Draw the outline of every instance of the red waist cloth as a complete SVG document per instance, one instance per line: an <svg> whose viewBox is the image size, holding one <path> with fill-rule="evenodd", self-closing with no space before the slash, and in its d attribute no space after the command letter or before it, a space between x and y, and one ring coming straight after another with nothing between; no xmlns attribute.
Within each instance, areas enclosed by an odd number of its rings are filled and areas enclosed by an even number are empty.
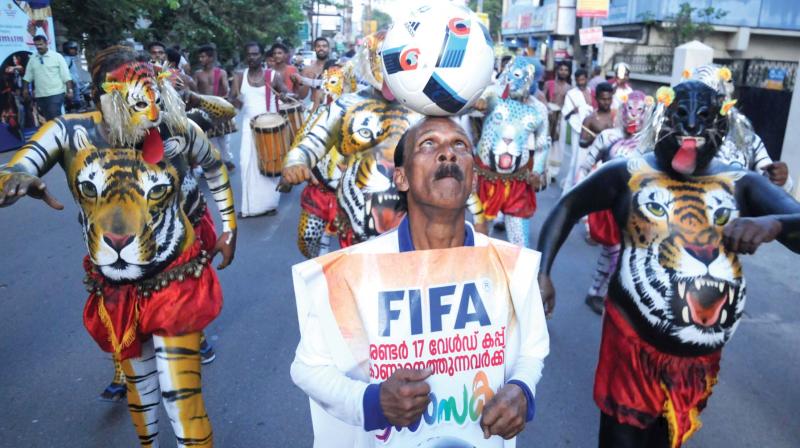
<svg viewBox="0 0 800 448"><path fill-rule="evenodd" d="M588 217L589 235L595 241L606 246L618 245L621 241L620 232L615 219L611 210L607 209L602 211L590 213Z"/></svg>
<svg viewBox="0 0 800 448"><path fill-rule="evenodd" d="M194 227L196 238L201 241L201 248L207 252L212 253L217 241L217 236L213 220L207 206L199 222Z"/></svg>
<svg viewBox="0 0 800 448"><path fill-rule="evenodd" d="M594 400L602 412L616 418L618 422L645 429L662 415L669 424L670 447L677 448L702 426L698 414L704 408L717 378L722 350L707 355L692 357L683 357L662 353L641 339L617 308L607 298L603 325L602 340L594 387Z"/></svg>
<svg viewBox="0 0 800 448"><path fill-rule="evenodd" d="M478 195L484 208L484 216L488 219L494 219L501 212L509 216L524 218L531 218L537 209L536 195L529 183L522 180L510 180L500 179L490 180L477 172L478 186Z"/></svg>
<svg viewBox="0 0 800 448"><path fill-rule="evenodd" d="M338 204L335 191L317 184L309 182L302 191L300 200L302 209L326 222L326 231L330 233L336 233L334 222L338 212Z"/></svg>
<svg viewBox="0 0 800 448"><path fill-rule="evenodd" d="M141 353L141 344L153 334L168 336L178 336L203 330L222 310L222 294L216 273L209 263L204 265L199 278L187 274L182 282L177 278L158 291L152 291L150 297L144 297L134 284L108 284L102 274L95 272L88 256L84 260L84 267L88 275L101 289L101 293L91 292L84 308L84 324L90 334L103 351L119 354L121 360L138 357ZM191 247L185 251L164 270L166 271L182 265L197 257L201 249L201 242L198 238Z"/></svg>

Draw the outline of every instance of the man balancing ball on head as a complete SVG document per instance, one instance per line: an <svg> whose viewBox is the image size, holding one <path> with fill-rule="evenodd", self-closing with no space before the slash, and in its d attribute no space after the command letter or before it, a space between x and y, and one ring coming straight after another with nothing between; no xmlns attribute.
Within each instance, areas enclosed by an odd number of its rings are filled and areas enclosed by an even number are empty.
<svg viewBox="0 0 800 448"><path fill-rule="evenodd" d="M760 245L776 239L794 252L800 252L800 205L764 176L727 165L713 159L727 131L727 115L732 104L702 82L689 81L658 91L658 106L644 131L641 147L655 149L644 156L612 161L581 182L561 199L545 222L538 245L543 257L539 277L546 313L553 313L556 295L549 275L556 255L577 220L588 213L611 208L622 236L622 249L618 267L612 278L606 300L600 356L595 378L594 399L601 410L600 447L680 447L700 426L698 414L705 406L718 376L722 348L736 329L745 307L745 281L738 253L753 254Z"/></svg>
<svg viewBox="0 0 800 448"><path fill-rule="evenodd" d="M297 266L297 271L313 268L312 264L333 260L327 275L336 270L337 262L348 263L347 257L383 254L408 254L460 248L494 246L494 250L535 253L475 232L470 224L464 221L467 199L472 192L473 176L472 145L466 132L452 119L444 117L427 117L406 131L394 153L395 171L394 179L402 196L401 207L407 208L407 215L398 228L369 241ZM447 429L437 420L437 413L427 414L434 392L429 384L434 370L429 363L425 368L402 368L395 370L382 382L370 382L371 375L360 365L348 372L341 369L341 352L332 348L338 338L351 336L353 332L340 336L339 330L330 333L325 330L330 308L342 298L332 291L329 304L325 297L316 298L306 322L291 371L293 381L344 430L338 436L348 441L325 446L366 446L371 440L404 437L417 431L429 430L432 438ZM497 388L476 408L481 437L499 436L508 439L515 437L534 416L534 392L549 350L549 339L535 278L528 278L519 297L512 290L514 321L506 331L507 355L505 374ZM437 305L432 292L429 299L426 293L417 305L454 316L458 307L456 297L448 299L453 305ZM389 315L389 324L395 331L404 328L405 311ZM359 276L373 279L380 278L380 271L370 262L368 271L348 274L351 280ZM434 278L455 274L446 269L417 279L421 285ZM433 337L442 330L425 329L426 323L420 322L420 332L415 338ZM384 324L365 316L362 326L369 328ZM491 310L499 297L487 293L486 308ZM471 335L482 327L471 321L464 330ZM518 271L511 269L507 274L515 280ZM353 354L356 358L367 354L354 349ZM481 265L483 259L472 259L470 264ZM529 264L524 263L522 271L529 272ZM477 277L492 275L486 270ZM484 305L478 304L473 309L482 310ZM398 274L406 268L397 265Z"/></svg>

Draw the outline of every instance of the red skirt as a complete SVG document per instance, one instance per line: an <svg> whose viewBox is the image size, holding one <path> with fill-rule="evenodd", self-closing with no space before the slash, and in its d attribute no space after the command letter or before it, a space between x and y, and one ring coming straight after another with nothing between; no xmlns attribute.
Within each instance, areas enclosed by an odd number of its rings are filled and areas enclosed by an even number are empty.
<svg viewBox="0 0 800 448"><path fill-rule="evenodd" d="M200 220L194 227L195 235L197 239L201 241L201 248L211 254L217 242L217 235L212 217L207 207L206 208Z"/></svg>
<svg viewBox="0 0 800 448"><path fill-rule="evenodd" d="M617 419L621 423L645 429L662 415L669 424L670 446L674 448L680 447L701 425L699 414L706 404L718 376L721 350L707 355L691 357L676 356L664 353L642 340L613 304L607 298L603 325L602 340L594 387L594 400L602 412Z"/></svg>
<svg viewBox="0 0 800 448"><path fill-rule="evenodd" d="M91 292L84 308L84 324L90 334L103 351L117 353L122 360L141 356L141 344L154 334L162 336L177 336L201 331L220 314L222 304L222 292L215 270L208 264L203 265L199 278L188 274L183 280L175 279L158 291L152 291L149 297L144 297L134 284L110 284L99 272L95 271L88 256L84 259L84 267L91 280L99 286L100 292ZM185 251L164 270L170 270L185 264L198 256L201 250L201 242L198 237L190 248Z"/></svg>
<svg viewBox="0 0 800 448"><path fill-rule="evenodd" d="M533 216L537 207L536 195L529 183L521 180L510 180L500 179L490 180L478 174L478 195L484 208L484 216L490 220L496 218L499 212L509 216L524 218L529 218Z"/></svg>
<svg viewBox="0 0 800 448"><path fill-rule="evenodd" d="M589 234L593 240L605 246L614 246L621 242L620 232L613 214L611 210L607 209L602 211L590 213L588 217Z"/></svg>

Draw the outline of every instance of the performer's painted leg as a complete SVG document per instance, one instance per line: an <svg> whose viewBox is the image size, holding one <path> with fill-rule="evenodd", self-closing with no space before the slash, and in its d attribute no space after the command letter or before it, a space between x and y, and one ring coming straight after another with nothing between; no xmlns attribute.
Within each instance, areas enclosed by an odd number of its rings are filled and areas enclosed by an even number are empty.
<svg viewBox="0 0 800 448"><path fill-rule="evenodd" d="M127 359L121 363L127 385L127 397L129 411L142 447L158 448L158 406L160 402L159 380L154 349L152 340L143 344L141 357L133 359Z"/></svg>
<svg viewBox="0 0 800 448"><path fill-rule="evenodd" d="M100 401L118 402L125 398L127 388L125 378L121 363L116 355L113 356L114 374L112 381L103 391L98 398Z"/></svg>
<svg viewBox="0 0 800 448"><path fill-rule="evenodd" d="M599 448L669 448L669 429L666 420L662 417L658 419L648 427L643 429L630 425L620 423L613 417L601 412L600 430L599 439Z"/></svg>
<svg viewBox="0 0 800 448"><path fill-rule="evenodd" d="M604 245L598 260L592 283L585 301L588 306L598 315L602 314L603 308L603 302L608 290L610 279L612 275L615 271L618 263L621 247L618 243L617 245L608 246Z"/></svg>
<svg viewBox="0 0 800 448"><path fill-rule="evenodd" d="M506 227L506 232L508 241L516 245L523 247L528 247L530 235L530 219L506 215L505 219Z"/></svg>
<svg viewBox="0 0 800 448"><path fill-rule="evenodd" d="M202 395L199 348L201 332L180 336L153 336L160 387L166 410L170 418L179 448L190 447L213 447L213 436L210 421L206 412Z"/></svg>
<svg viewBox="0 0 800 448"><path fill-rule="evenodd" d="M301 209L300 219L298 225L298 248L303 255L308 258L314 258L320 255L320 246L321 240L325 233L325 221L320 218L309 213L308 211Z"/></svg>

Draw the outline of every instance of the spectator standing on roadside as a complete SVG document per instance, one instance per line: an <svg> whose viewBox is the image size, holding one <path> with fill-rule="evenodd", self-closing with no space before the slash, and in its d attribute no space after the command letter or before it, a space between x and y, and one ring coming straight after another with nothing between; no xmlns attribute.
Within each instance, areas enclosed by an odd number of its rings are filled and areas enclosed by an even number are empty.
<svg viewBox="0 0 800 448"><path fill-rule="evenodd" d="M30 98L28 86L32 81L34 85L34 94L38 108L46 120L51 120L62 114L65 99L72 100L74 94L73 83L66 61L60 54L54 51L49 51L48 42L44 36L38 35L33 38L37 54L30 56L23 80L23 96L26 100Z"/></svg>

